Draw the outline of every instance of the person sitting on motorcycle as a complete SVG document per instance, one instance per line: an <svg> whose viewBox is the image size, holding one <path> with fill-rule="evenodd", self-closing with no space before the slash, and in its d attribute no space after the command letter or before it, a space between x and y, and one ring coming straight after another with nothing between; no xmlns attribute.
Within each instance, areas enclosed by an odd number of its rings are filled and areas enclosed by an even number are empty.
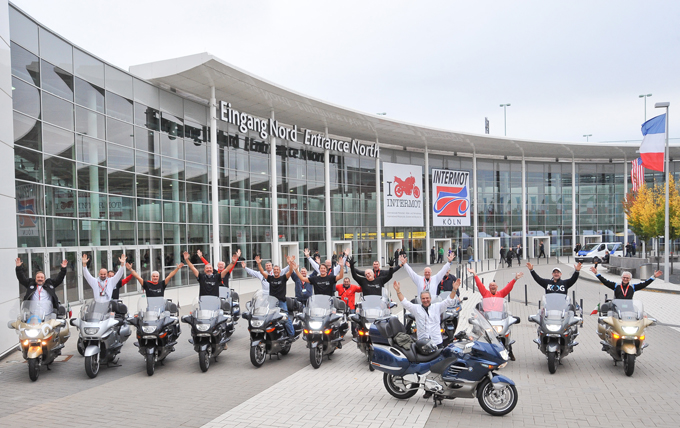
<svg viewBox="0 0 680 428"><path fill-rule="evenodd" d="M450 264L446 274L442 279L437 289L437 295L440 295L443 291L444 293L452 291L453 284L458 278L454 275L450 274ZM457 295L459 298L460 294L460 290L458 290Z"/></svg>
<svg viewBox="0 0 680 428"><path fill-rule="evenodd" d="M190 255L186 250L183 254L185 261L194 275L198 279L199 285L199 296L214 296L219 297L219 287L232 266L239 259L235 253L232 257L232 263L220 273L215 273L211 264L206 264L204 267L204 273L200 273L190 261Z"/></svg>
<svg viewBox="0 0 680 428"><path fill-rule="evenodd" d="M622 274L620 283L616 283L608 280L599 273L594 265L590 270L592 271L604 286L614 291L614 299L632 299L635 292L645 288L653 282L656 278L660 277L663 273L662 271L656 271L653 276L644 281L635 284L631 284L632 274L626 270ZM600 309L601 314L606 315L608 311L610 311L612 306L610 302L605 302Z"/></svg>
<svg viewBox="0 0 680 428"><path fill-rule="evenodd" d="M305 307L308 299L312 296L313 286L308 282L304 282L300 279L305 276L305 279L308 275L307 269L303 267L299 269L301 276L298 276L296 272L291 272L291 277L295 283L295 295L297 300Z"/></svg>
<svg viewBox="0 0 680 428"><path fill-rule="evenodd" d="M129 266L131 273L137 280L139 282L147 297L164 297L164 291L172 278L184 265L184 263L179 263L174 270L167 275L164 279L159 281L160 275L158 271L153 271L151 274L151 281L144 280L140 275Z"/></svg>
<svg viewBox="0 0 680 428"><path fill-rule="evenodd" d="M44 272L40 271L36 273L35 279L27 278L22 265L23 263L20 258L16 258L16 276L20 284L26 288L26 293L23 299L25 301L31 300L36 301L51 301L54 312L58 311L60 304L55 290L63 281L67 272L66 268L68 264L67 260L62 260L60 272L53 278L46 278Z"/></svg>
<svg viewBox="0 0 680 428"><path fill-rule="evenodd" d="M251 269L244 266L244 268L249 275L253 277L257 278L261 281L262 289L265 294L269 294L270 288L269 283L263 276L260 272ZM270 262L265 262L265 270L269 275L273 275L273 264ZM289 266L285 266L281 271L281 275L285 275L289 270ZM261 256L255 255L255 260Z"/></svg>
<svg viewBox="0 0 680 428"><path fill-rule="evenodd" d="M542 278L533 270L533 265L528 261L526 265L528 268L533 278L538 284L546 290L546 294L557 293L566 295L568 293L568 289L575 284L578 278L582 263L574 264L575 271L571 278L564 280L562 279L562 272L559 267L555 267L552 272L552 277L550 280Z"/></svg>
<svg viewBox="0 0 680 428"><path fill-rule="evenodd" d="M333 275L337 276L344 265L349 253L349 249L346 249L339 261L334 267L331 259L327 259L324 263L327 269L327 272L332 272L332 276ZM310 252L308 248L304 248L304 254L307 258L313 270L318 274L320 274L320 265L317 258L316 262L310 255Z"/></svg>
<svg viewBox="0 0 680 428"><path fill-rule="evenodd" d="M319 275L310 278L308 277L303 277L301 273L297 270L297 266L293 264L290 265L295 267L295 272L301 281L306 283L310 283L313 285L314 295L325 295L333 297L335 296L336 286L337 281L343 278L344 274L342 270L340 270L339 275L329 275L325 264L319 266Z"/></svg>
<svg viewBox="0 0 680 428"><path fill-rule="evenodd" d="M375 295L382 296L382 289L385 285L392 277L395 271L398 270L400 266L396 268L392 267L388 270L387 274L379 277L376 277L372 269L368 269L364 271L364 276L360 276L354 267L355 265L355 259L350 258L349 262L350 264L350 271L354 279L361 288L364 295Z"/></svg>
<svg viewBox="0 0 680 428"><path fill-rule="evenodd" d="M416 322L418 326L417 333L419 340L428 339L440 348L443 341L441 333L440 318L442 313L450 306L456 306L459 302L456 293L461 283L460 277L454 282L452 290L447 299L436 303L431 303L431 294L427 289L420 292L421 305L415 304L407 300L401 292L399 282L394 281L393 286L397 294L397 298L405 309L414 314ZM426 391L423 398L429 398L433 393Z"/></svg>
<svg viewBox="0 0 680 428"><path fill-rule="evenodd" d="M455 257L454 253L448 254L448 263L445 263L439 272L432 278L432 271L430 267L426 267L424 270L423 276L417 275L408 264L405 256L400 256L400 264L402 264L416 286L419 293L426 290L430 292L430 295L437 295L437 289L442 279L448 272Z"/></svg>
<svg viewBox="0 0 680 428"><path fill-rule="evenodd" d="M218 261L217 264L217 273L221 273L226 267L226 263L223 261ZM196 253L204 264L209 264L208 260L203 257L203 254L201 250L197 250ZM236 252L236 254L240 261L241 252L240 248ZM227 272L230 274L236 266L235 263L234 266ZM228 287L228 284L224 286Z"/></svg>
<svg viewBox="0 0 680 428"><path fill-rule="evenodd" d="M90 258L85 254L82 255L83 271L83 277L93 290L94 298L95 301L101 303L111 301L113 292L118 283L122 279L125 269L126 255L122 254L119 259L120 264L120 268L114 276L109 278L107 275L108 271L104 268L100 269L98 277L94 278L90 273L87 267Z"/></svg>
<svg viewBox="0 0 680 428"><path fill-rule="evenodd" d="M349 276L343 279L343 284L336 286L337 293L339 298L343 300L349 309L350 313L354 314L356 311L355 294L362 291L362 289L359 285L351 284Z"/></svg>
<svg viewBox="0 0 680 428"><path fill-rule="evenodd" d="M390 272L387 270L381 270L379 261L374 261L372 265L374 277L377 278L381 276L387 276ZM388 262L389 266L393 267L395 260L396 259L390 258ZM392 273L394 273L399 270L402 266L398 263L396 267ZM355 269L354 272L356 275L363 276L363 272L360 272Z"/></svg>
<svg viewBox="0 0 680 428"><path fill-rule="evenodd" d="M116 285L112 294L111 299L114 300L119 300L119 293L121 288L134 278L132 274L130 274L126 277L121 279ZM108 273L108 277L111 278L115 276L115 272L110 270ZM132 265L130 263L126 263L126 268L129 272L132 269Z"/></svg>
<svg viewBox="0 0 680 428"><path fill-rule="evenodd" d="M272 266L273 273L271 274L267 272L262 268L259 254L255 259L263 279L267 281L269 286L269 295L278 299L280 308L282 312L288 313L288 309L286 299L286 288L287 280L291 277L293 258L288 257L289 268L284 275L281 269L278 265ZM294 337L295 333L290 316L288 317L285 326L290 337Z"/></svg>

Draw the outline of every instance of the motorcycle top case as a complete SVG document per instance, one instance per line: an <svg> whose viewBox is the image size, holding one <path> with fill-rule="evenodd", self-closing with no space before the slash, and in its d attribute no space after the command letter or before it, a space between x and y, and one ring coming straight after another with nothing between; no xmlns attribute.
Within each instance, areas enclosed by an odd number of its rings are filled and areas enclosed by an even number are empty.
<svg viewBox="0 0 680 428"><path fill-rule="evenodd" d="M408 359L398 348L389 345L373 344L373 353L371 361L376 368L381 371L396 375L401 375L408 369L411 363Z"/></svg>
<svg viewBox="0 0 680 428"><path fill-rule="evenodd" d="M399 332L405 332L403 325L397 318L393 317L386 320L377 322L371 325L369 331L369 335L373 343L376 344L390 345L389 338L394 337Z"/></svg>

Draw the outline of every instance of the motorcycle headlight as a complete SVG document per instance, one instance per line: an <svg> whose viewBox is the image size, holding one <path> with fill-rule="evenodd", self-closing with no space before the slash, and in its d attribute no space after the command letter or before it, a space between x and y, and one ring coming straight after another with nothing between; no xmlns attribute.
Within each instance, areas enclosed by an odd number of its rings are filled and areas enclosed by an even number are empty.
<svg viewBox="0 0 680 428"><path fill-rule="evenodd" d="M38 336L40 332L40 330L36 329L27 329L29 330L25 330L25 332L26 336L30 338L34 338Z"/></svg>
<svg viewBox="0 0 680 428"><path fill-rule="evenodd" d="M264 324L264 320L251 320L250 325L251 323L251 327L259 328L260 327Z"/></svg>
<svg viewBox="0 0 680 428"><path fill-rule="evenodd" d="M149 334L155 332L155 331L157 327L155 326L142 326L142 331L145 333Z"/></svg>
<svg viewBox="0 0 680 428"><path fill-rule="evenodd" d="M501 357L506 361L509 359L509 355L508 351L504 349L504 350L500 352ZM501 367L503 366L498 366Z"/></svg>
<svg viewBox="0 0 680 428"><path fill-rule="evenodd" d="M310 329L314 330L318 330L322 328L322 324L324 324L320 321L310 321L309 324Z"/></svg>
<svg viewBox="0 0 680 428"><path fill-rule="evenodd" d="M207 331L210 327L210 324L197 324L195 325L197 330L203 332Z"/></svg>
<svg viewBox="0 0 680 428"><path fill-rule="evenodd" d="M639 328L636 326L623 326L622 329L624 333L628 335L632 335L637 333Z"/></svg>
<svg viewBox="0 0 680 428"><path fill-rule="evenodd" d="M557 324L546 324L546 327L548 331L554 332L558 331L561 329L561 325Z"/></svg>
<svg viewBox="0 0 680 428"><path fill-rule="evenodd" d="M365 326L366 330L370 330L371 325L373 324L371 323L365 323Z"/></svg>
<svg viewBox="0 0 680 428"><path fill-rule="evenodd" d="M96 335L99 330L99 328L97 327L88 327L84 328L84 333L87 335Z"/></svg>
<svg viewBox="0 0 680 428"><path fill-rule="evenodd" d="M493 326L495 330L498 333L496 334L501 334L503 330L503 326L499 325L495 325L497 326Z"/></svg>

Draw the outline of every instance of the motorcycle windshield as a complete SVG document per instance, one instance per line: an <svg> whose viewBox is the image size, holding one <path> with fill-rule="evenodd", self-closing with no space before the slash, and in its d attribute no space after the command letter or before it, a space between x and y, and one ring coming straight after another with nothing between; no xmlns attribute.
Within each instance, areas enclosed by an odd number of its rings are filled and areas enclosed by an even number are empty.
<svg viewBox="0 0 680 428"><path fill-rule="evenodd" d="M549 294L545 294L542 300L542 304L544 312L544 317L547 319L557 319L561 320L570 309L571 301L568 295L554 293Z"/></svg>
<svg viewBox="0 0 680 428"><path fill-rule="evenodd" d="M110 302L97 302L93 300L83 306L81 310L81 320L88 322L95 322L102 321L111 317L112 315L111 313Z"/></svg>
<svg viewBox="0 0 680 428"><path fill-rule="evenodd" d="M219 289L219 297L226 300L230 300L231 296L231 292L230 288L222 286L220 286Z"/></svg>
<svg viewBox="0 0 680 428"><path fill-rule="evenodd" d="M493 327L481 312L476 309L473 309L472 315L468 322L472 325L472 336L478 341L484 341L490 344L502 346L498 340L496 334L496 332Z"/></svg>
<svg viewBox="0 0 680 428"><path fill-rule="evenodd" d="M279 302L278 299L262 292L262 290L258 290L254 295L251 301L251 310L253 316L264 316L268 315L272 311L277 311Z"/></svg>
<svg viewBox="0 0 680 428"><path fill-rule="evenodd" d="M27 301L23 301L22 303L19 317L20 321L30 325L37 325L45 321L52 313L53 306L51 301L36 301L31 300Z"/></svg>
<svg viewBox="0 0 680 428"><path fill-rule="evenodd" d="M385 300L379 296L365 296L361 303L361 307L359 310L359 315L365 318L370 319L375 319L388 316L390 315L390 311Z"/></svg>
<svg viewBox="0 0 680 428"><path fill-rule="evenodd" d="M333 297L328 296L324 295L313 295L308 301L304 311L305 315L316 318L317 317L324 317L330 314L334 308L333 301Z"/></svg>
<svg viewBox="0 0 680 428"><path fill-rule="evenodd" d="M642 302L638 300L614 299L612 302L613 307L617 310L614 311L614 316L616 316L620 319L626 321L630 321L639 320L644 317L644 311Z"/></svg>
<svg viewBox="0 0 680 428"><path fill-rule="evenodd" d="M166 300L165 297L148 297L142 296L138 302L138 312L140 317L145 321L155 321L159 319L164 317L165 313Z"/></svg>
<svg viewBox="0 0 680 428"><path fill-rule="evenodd" d="M507 303L504 298L498 297L490 297L482 299L482 303L483 313L488 320L502 320L508 317L508 307Z"/></svg>
<svg viewBox="0 0 680 428"><path fill-rule="evenodd" d="M193 314L197 320L209 320L217 316L221 308L221 302L219 297L215 296L201 296L199 298Z"/></svg>

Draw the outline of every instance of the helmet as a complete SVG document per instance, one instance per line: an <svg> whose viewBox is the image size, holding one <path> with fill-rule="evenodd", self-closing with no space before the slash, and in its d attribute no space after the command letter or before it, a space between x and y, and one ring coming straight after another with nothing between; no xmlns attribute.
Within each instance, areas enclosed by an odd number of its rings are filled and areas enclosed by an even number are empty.
<svg viewBox="0 0 680 428"><path fill-rule="evenodd" d="M415 344L417 353L423 355L430 355L437 351L437 345L430 339L418 339Z"/></svg>

